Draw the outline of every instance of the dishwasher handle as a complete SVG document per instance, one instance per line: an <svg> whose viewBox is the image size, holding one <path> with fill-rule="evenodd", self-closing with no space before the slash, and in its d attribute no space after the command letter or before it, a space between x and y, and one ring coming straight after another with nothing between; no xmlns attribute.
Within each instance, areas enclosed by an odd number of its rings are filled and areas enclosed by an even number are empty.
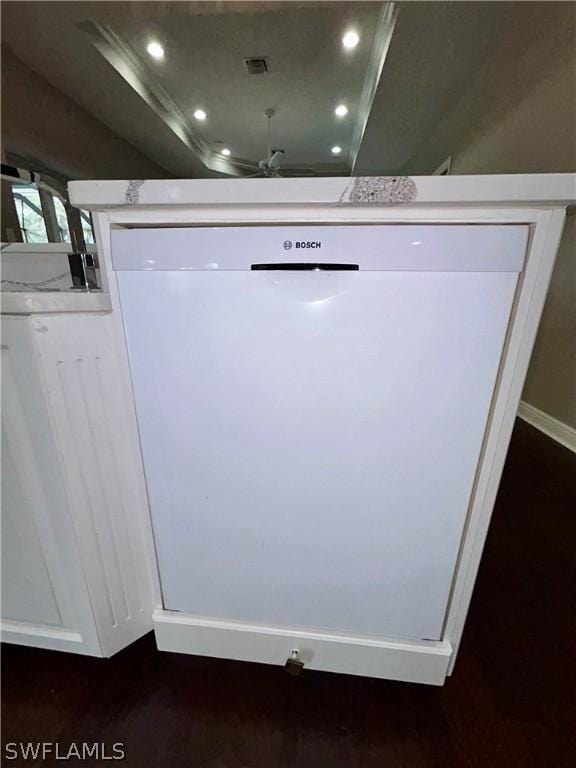
<svg viewBox="0 0 576 768"><path fill-rule="evenodd" d="M299 271L359 271L359 264L340 263L296 262L277 262L275 263L260 263L251 265L251 270L263 271L266 270Z"/></svg>

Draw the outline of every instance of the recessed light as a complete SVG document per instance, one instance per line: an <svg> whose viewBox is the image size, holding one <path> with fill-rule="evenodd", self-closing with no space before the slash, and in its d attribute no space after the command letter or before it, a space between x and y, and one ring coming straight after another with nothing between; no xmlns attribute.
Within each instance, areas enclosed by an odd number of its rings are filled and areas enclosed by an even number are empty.
<svg viewBox="0 0 576 768"><path fill-rule="evenodd" d="M340 146L336 145L331 148L331 152L333 155L337 155L341 154L342 150L342 149Z"/></svg>
<svg viewBox="0 0 576 768"><path fill-rule="evenodd" d="M154 58L159 60L164 58L164 50L163 46L159 43L155 41L148 43L147 49L147 53Z"/></svg>
<svg viewBox="0 0 576 768"><path fill-rule="evenodd" d="M344 104L339 104L335 109L335 115L339 117L343 117L347 115L348 113L348 109L346 105Z"/></svg>
<svg viewBox="0 0 576 768"><path fill-rule="evenodd" d="M224 148L221 150L221 154L227 157L231 155L231 150L227 148Z"/></svg>
<svg viewBox="0 0 576 768"><path fill-rule="evenodd" d="M412 245L416 246L421 245L423 241L418 241L412 241L411 244Z"/></svg>
<svg viewBox="0 0 576 768"><path fill-rule="evenodd" d="M202 109L196 109L193 114L194 118L200 121L204 121L205 120L207 116L206 112Z"/></svg>
<svg viewBox="0 0 576 768"><path fill-rule="evenodd" d="M353 30L348 30L344 35L342 39L342 43L345 49L351 50L355 48L358 44L360 39L358 33Z"/></svg>

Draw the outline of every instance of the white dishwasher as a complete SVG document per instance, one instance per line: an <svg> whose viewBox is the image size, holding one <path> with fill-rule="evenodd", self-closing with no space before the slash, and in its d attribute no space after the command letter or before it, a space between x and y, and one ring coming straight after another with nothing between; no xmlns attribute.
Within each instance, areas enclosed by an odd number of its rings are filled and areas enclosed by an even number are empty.
<svg viewBox="0 0 576 768"><path fill-rule="evenodd" d="M405 641L440 641L454 572L518 280L526 251L527 225L400 225L242 226L122 229L112 231L112 259L117 276L132 376L164 608L216 621Z"/></svg>

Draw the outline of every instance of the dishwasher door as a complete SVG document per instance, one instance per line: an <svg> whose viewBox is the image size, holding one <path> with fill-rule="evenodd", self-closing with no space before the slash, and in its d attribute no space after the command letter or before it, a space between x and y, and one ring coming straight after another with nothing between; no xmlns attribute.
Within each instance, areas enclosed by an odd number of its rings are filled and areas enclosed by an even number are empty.
<svg viewBox="0 0 576 768"><path fill-rule="evenodd" d="M472 252L485 253L485 264L494 264L495 247L487 232L505 227L378 227L327 228L354 232L354 248L335 234L329 262L290 253L292 268L281 268L288 248L270 258L270 248L259 248L254 234L241 264L222 250L211 268L194 230L126 232L116 248L116 263L165 609L198 615L264 624L414 640L439 639L526 241L526 227L509 227L492 271L481 271ZM433 252L398 265L398 228L407 244L439 241ZM276 235L283 242L318 242L283 226ZM465 228L474 242L467 255L458 244ZM379 262L367 240L378 241ZM334 261L351 269L323 269ZM311 260L318 269L297 268ZM361 230L370 230L364 249Z"/></svg>

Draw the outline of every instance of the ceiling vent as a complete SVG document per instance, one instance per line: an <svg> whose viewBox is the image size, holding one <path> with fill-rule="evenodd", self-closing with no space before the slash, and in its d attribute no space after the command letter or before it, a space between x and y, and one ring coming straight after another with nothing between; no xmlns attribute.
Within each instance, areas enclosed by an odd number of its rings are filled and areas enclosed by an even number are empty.
<svg viewBox="0 0 576 768"><path fill-rule="evenodd" d="M268 73L270 71L269 62L267 58L263 57L253 57L249 58L245 58L244 62L248 75L260 75Z"/></svg>

